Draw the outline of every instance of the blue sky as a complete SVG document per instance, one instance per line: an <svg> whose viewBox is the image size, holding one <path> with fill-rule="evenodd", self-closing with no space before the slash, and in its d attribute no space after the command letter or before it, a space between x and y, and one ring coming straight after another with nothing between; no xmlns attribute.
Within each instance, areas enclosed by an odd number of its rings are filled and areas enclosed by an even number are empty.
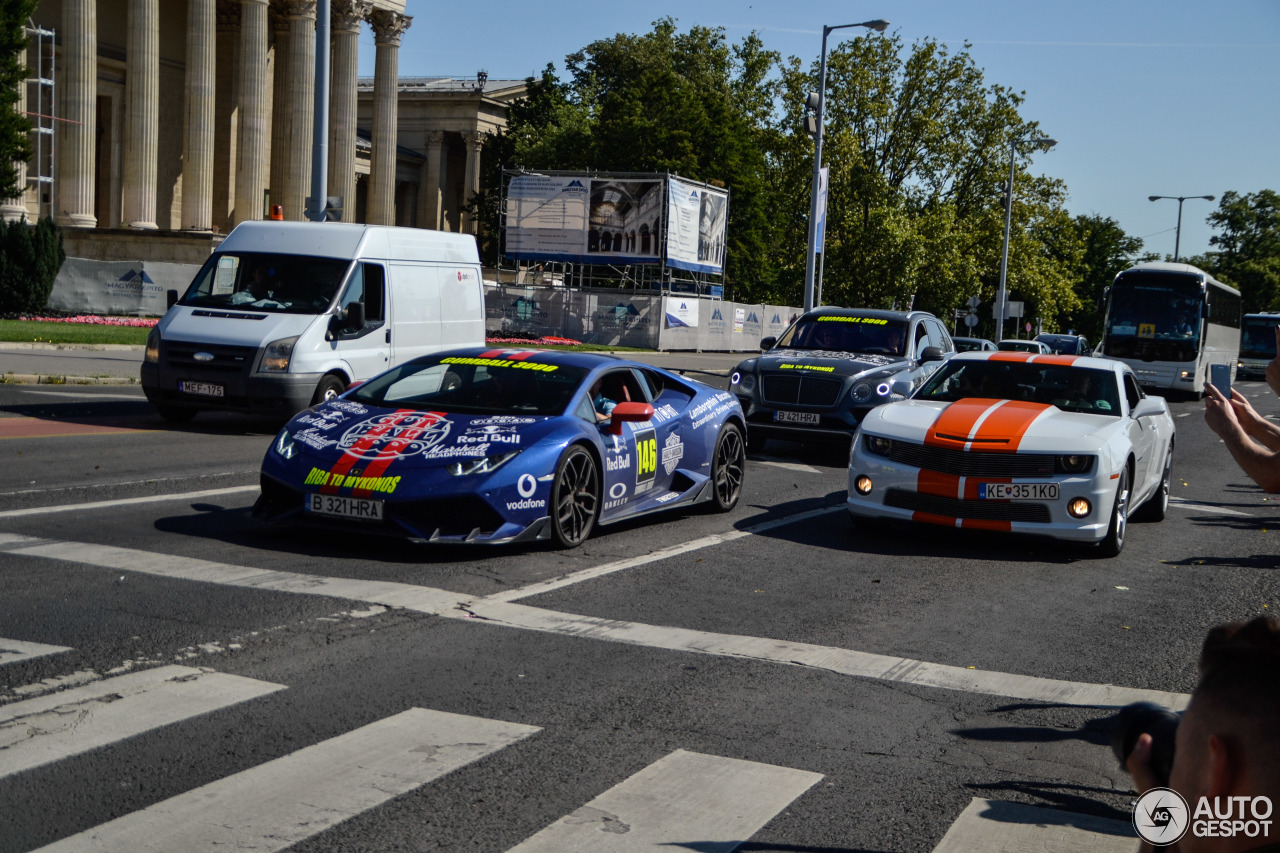
<svg viewBox="0 0 1280 853"><path fill-rule="evenodd" d="M1058 2L1039 0L867 0L849 4L811 0L651 0L645 3L492 0L486 3L439 3L408 0L407 13L415 17L399 52L401 76L472 76L483 67L492 79L518 79L537 74L550 62L563 76L565 55L615 33L645 33L659 17L674 17L681 30L696 25L723 27L731 43L756 30L769 49L815 62L821 50L821 27L884 18L907 44L930 36L958 51L966 42L988 85L997 83L1027 93L1021 112L1059 142L1053 150L1036 155L1031 169L1065 180L1072 214L1098 214L1115 219L1127 233L1144 239L1145 250L1173 254L1178 202L1148 202L1149 195L1190 196L1280 188L1280 0L1129 0ZM1181 255L1207 251L1212 231L1204 219L1218 204L1189 198L1182 208ZM367 26L361 36L361 74L373 75L374 45ZM832 45L855 30L832 32Z"/></svg>

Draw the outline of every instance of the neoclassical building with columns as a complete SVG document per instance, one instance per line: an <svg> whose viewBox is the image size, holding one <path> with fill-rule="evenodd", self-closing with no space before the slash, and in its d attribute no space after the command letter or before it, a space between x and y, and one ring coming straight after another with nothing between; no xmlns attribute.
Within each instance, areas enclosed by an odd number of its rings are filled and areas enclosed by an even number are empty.
<svg viewBox="0 0 1280 853"><path fill-rule="evenodd" d="M277 204L286 219L303 219L311 187L315 84L317 0L41 0L32 22L45 36L33 40L28 65L52 70L52 77L29 85L21 109L42 116L52 138L51 155L26 167L27 193L0 206L5 219L51 215L67 229L68 250L93 246L105 258L124 251L143 258L192 260L240 221L266 218ZM481 70L473 77L399 78L400 40L413 21L405 0L330 0L331 61L327 177L327 196L343 198L343 220L451 230L471 230L463 206L478 189L483 136L505 126L506 105L524 94L524 81L489 81ZM358 77L358 41L363 28L373 34L375 77Z"/></svg>

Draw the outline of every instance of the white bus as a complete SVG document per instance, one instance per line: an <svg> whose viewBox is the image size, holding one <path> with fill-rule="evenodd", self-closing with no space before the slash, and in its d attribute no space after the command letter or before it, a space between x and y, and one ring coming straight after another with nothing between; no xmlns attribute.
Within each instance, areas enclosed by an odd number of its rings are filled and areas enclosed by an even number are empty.
<svg viewBox="0 0 1280 853"><path fill-rule="evenodd" d="M1246 314L1243 319L1239 359L1237 367L1237 378L1264 379L1267 364L1277 356L1277 350L1274 329L1280 325L1280 312L1265 312L1267 313Z"/></svg>
<svg viewBox="0 0 1280 853"><path fill-rule="evenodd" d="M1239 353L1241 320L1241 298L1238 290L1223 284L1204 271L1188 264L1160 262L1141 264L1119 273L1107 292L1101 354L1130 364L1140 383L1147 388L1200 397L1212 363L1236 365Z"/></svg>

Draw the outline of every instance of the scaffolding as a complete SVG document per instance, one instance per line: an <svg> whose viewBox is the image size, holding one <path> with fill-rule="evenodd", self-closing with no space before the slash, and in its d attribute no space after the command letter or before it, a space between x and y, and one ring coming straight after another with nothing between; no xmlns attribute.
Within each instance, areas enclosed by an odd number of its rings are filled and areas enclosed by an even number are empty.
<svg viewBox="0 0 1280 853"><path fill-rule="evenodd" d="M30 134L33 155L27 165L27 189L34 189L37 217L52 216L54 211L54 186L55 164L54 148L55 96L54 64L55 56L54 31L40 28L29 21L26 30L29 40L27 58L30 75L26 81L26 112L32 123Z"/></svg>
<svg viewBox="0 0 1280 853"><path fill-rule="evenodd" d="M499 249L498 274L500 283L565 287L569 289L625 289L643 291L682 293L715 299L724 299L724 277L722 273L694 272L668 265L665 250L651 262L641 262L622 265L606 262L588 263L559 260L552 257L535 260L517 260L506 255L507 206L506 197L510 179L518 175L531 174L625 181L629 180L662 181L677 177L668 173L635 173L552 170L503 169L499 206ZM662 217L666 222L666 200L664 191ZM710 186L681 178L686 183Z"/></svg>

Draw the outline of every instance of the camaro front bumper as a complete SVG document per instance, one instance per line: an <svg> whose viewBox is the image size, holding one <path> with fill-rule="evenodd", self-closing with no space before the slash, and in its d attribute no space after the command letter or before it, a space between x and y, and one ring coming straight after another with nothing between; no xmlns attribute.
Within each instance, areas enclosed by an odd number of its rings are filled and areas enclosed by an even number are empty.
<svg viewBox="0 0 1280 853"><path fill-rule="evenodd" d="M1030 534L1077 542L1096 543L1107 537L1118 479L1106 473L1079 476L1017 477L957 476L903 465L866 452L859 440L851 456L846 510L856 519L880 519L916 522L970 530L985 530ZM985 484L1057 484L1057 499L1004 500L983 498ZM1077 497L1088 500L1091 510L1082 518L1073 518L1068 512L1067 506ZM871 489L866 495L858 494L858 479L864 476L870 480Z"/></svg>

